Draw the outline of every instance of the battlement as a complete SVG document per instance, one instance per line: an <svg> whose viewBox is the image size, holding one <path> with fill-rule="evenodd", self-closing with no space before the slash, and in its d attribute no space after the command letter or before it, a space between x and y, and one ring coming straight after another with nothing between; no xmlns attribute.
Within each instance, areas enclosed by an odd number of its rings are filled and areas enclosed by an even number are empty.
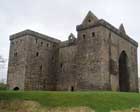
<svg viewBox="0 0 140 112"><path fill-rule="evenodd" d="M73 36L75 35L71 33L68 38L68 40L61 42L59 46L61 47L59 48L67 47L72 45L76 45L76 40L77 40L75 36Z"/></svg>
<svg viewBox="0 0 140 112"><path fill-rule="evenodd" d="M40 33L30 30L24 30L24 31L14 34L10 36L10 40L11 40L22 37L23 36L27 35L31 35L35 37L43 39L51 42L58 43L61 41L59 40L54 38Z"/></svg>
<svg viewBox="0 0 140 112"><path fill-rule="evenodd" d="M102 19L98 19L90 10L89 12L82 23L82 24L76 26L76 30L79 31L91 28L93 27L102 26L108 29L118 35L122 38L126 40L137 47L138 47L138 43L127 35L122 24L121 25L119 29L118 29L106 21Z"/></svg>
<svg viewBox="0 0 140 112"><path fill-rule="evenodd" d="M99 20L93 24L85 26L86 25L80 24L82 25L77 25L76 28L77 31L84 30L90 28L99 26L103 26L108 29L110 30L121 37L122 38L126 40L137 47L138 47L138 43L126 34L122 32L118 29L116 28L112 25L106 21L102 19Z"/></svg>

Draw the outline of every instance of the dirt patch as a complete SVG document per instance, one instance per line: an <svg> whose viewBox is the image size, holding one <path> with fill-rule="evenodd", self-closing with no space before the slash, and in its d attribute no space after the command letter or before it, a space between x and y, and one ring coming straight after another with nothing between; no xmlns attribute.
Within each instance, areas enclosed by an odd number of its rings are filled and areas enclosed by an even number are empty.
<svg viewBox="0 0 140 112"><path fill-rule="evenodd" d="M10 102L6 101L0 101L0 112L96 112L91 109L87 107L62 107L50 108L42 107L39 103L32 101L14 101Z"/></svg>
<svg viewBox="0 0 140 112"><path fill-rule="evenodd" d="M64 107L66 108L59 107L57 108L48 109L48 111L46 112L96 112L91 109L87 107L77 107L73 108L75 107L71 108L68 108Z"/></svg>
<svg viewBox="0 0 140 112"><path fill-rule="evenodd" d="M131 108L133 109L125 110L112 111L110 112L140 112L140 109L138 108Z"/></svg>
<svg viewBox="0 0 140 112"><path fill-rule="evenodd" d="M37 110L41 107L40 106L38 103L31 101L9 101L11 102L7 101L0 101L0 112L40 112Z"/></svg>
<svg viewBox="0 0 140 112"><path fill-rule="evenodd" d="M47 107L49 108L41 106L38 102L32 101L0 101L0 112L96 112L88 107L81 107L83 106L79 107L54 107L56 108ZM131 108L133 109L126 110L110 111L113 112L140 112L140 108Z"/></svg>

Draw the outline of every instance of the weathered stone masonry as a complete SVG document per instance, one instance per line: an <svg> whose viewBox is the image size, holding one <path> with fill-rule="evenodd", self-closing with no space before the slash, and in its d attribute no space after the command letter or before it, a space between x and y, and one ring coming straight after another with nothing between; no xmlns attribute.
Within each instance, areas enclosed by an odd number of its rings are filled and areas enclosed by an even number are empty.
<svg viewBox="0 0 140 112"><path fill-rule="evenodd" d="M76 27L78 33L77 38L71 33L67 41L62 41L30 30L26 30L10 36L10 46L9 61L8 78L7 82L10 89L31 90L64 90L68 91L81 90L101 90L124 91L138 91L138 81L137 58L137 51L138 43L129 37L126 33L124 28L121 23L119 30L104 20L102 19L98 19L90 10L82 23Z"/></svg>

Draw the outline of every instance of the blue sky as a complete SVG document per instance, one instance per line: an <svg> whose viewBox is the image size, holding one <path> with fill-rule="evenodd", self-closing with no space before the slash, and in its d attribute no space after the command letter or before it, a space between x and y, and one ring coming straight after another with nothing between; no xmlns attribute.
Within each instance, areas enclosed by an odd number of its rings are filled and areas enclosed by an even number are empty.
<svg viewBox="0 0 140 112"><path fill-rule="evenodd" d="M9 48L9 35L26 29L30 29L52 36L61 40L66 40L68 36L71 32L75 34L76 36L76 25L80 24L90 9L98 18L102 18L109 22L113 25L118 28L121 23L123 23L127 34L135 40L139 42L140 42L140 30L139 32L140 26L140 13L139 15L140 7L140 1L138 0L0 0L0 53L3 57L8 58ZM139 55L140 54L140 50L138 50ZM0 73L0 80L1 78L2 77ZM4 77L5 79L6 77L6 73ZM140 72L140 68L139 66L139 70ZM140 59L140 57L137 58Z"/></svg>

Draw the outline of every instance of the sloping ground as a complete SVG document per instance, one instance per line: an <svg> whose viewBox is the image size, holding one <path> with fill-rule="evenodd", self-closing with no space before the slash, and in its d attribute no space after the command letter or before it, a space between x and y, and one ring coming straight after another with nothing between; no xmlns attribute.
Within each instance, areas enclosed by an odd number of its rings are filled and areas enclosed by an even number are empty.
<svg viewBox="0 0 140 112"><path fill-rule="evenodd" d="M22 101L16 100L14 101L0 101L0 112L95 112L94 110L89 108L90 107L53 107L55 108L51 107L44 107L42 106L38 103L34 101ZM113 112L140 112L140 109L135 108L131 108L133 109L118 111L110 111Z"/></svg>
<svg viewBox="0 0 140 112"><path fill-rule="evenodd" d="M0 100L1 104L4 102L8 102L10 103L4 103L8 105L7 107L14 107L19 109L22 108L20 105L11 106L9 105L13 105L9 102L13 102L17 101L21 102L19 104L25 103L27 106L31 107L27 102L27 101L31 103L30 101L36 102L40 109L40 105L42 109L52 109L48 111L50 112L91 112L94 110L97 112L108 112L112 110L126 110L126 112L140 112L138 110L134 109L132 110L131 108L136 108L140 106L140 94L136 93L129 93L109 92L55 92L35 91L21 92L7 91L1 91L0 94ZM5 107L0 106L1 108L0 112L17 112L17 111L11 111L13 109L9 109L9 111L4 111ZM42 111L32 111L35 112L44 112ZM20 110L22 111L18 111L18 112L27 112ZM35 109L38 107L32 107ZM70 109L72 111L67 111ZM84 110L84 109L88 109L89 110ZM122 112L120 111L116 111L117 112ZM112 112L116 112L114 111L112 111ZM80 110L75 110L78 109ZM26 111L29 112L31 111Z"/></svg>
<svg viewBox="0 0 140 112"><path fill-rule="evenodd" d="M0 112L94 112L93 110L87 107L71 107L73 108L67 107L68 108L63 107L49 108L41 106L40 104L34 101L21 101L17 100L15 101L10 102L6 101L1 101L0 104Z"/></svg>

